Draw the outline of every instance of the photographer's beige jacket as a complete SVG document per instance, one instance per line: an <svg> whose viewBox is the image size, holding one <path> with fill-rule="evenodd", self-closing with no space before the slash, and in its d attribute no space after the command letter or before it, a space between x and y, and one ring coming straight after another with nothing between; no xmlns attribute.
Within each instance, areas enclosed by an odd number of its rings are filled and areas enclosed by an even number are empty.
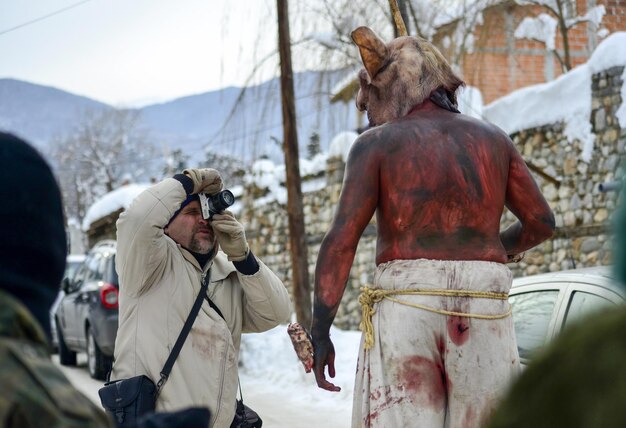
<svg viewBox="0 0 626 428"><path fill-rule="evenodd" d="M115 347L115 360L111 380L120 379L142 374L149 376L155 383L192 307L201 286L201 279L209 266L203 272L193 255L165 235L163 229L186 196L185 190L180 182L172 178L151 187L138 196L117 222L117 248L116 265L120 280L119 325ZM211 427L229 427L234 416L237 387L239 345L242 332L261 332L287 321L291 313L289 298L283 283L259 260L259 272L249 276L239 273L223 252L218 252L217 256L207 265L211 265L211 278L207 293L224 315L225 321L205 300L157 402L157 411L172 411L194 406L208 407L211 412Z"/></svg>

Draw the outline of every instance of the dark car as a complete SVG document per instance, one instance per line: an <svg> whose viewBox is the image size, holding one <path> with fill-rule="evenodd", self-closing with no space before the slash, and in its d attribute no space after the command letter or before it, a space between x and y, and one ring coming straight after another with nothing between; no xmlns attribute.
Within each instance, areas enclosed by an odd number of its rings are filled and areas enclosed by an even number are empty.
<svg viewBox="0 0 626 428"><path fill-rule="evenodd" d="M59 357L61 365L76 365L76 352L86 352L89 372L94 379L104 379L111 367L118 324L118 294L119 284L115 266L116 242L111 240L98 242L90 251L71 279L65 279L62 286L65 294L60 303L55 314L58 339Z"/></svg>
<svg viewBox="0 0 626 428"><path fill-rule="evenodd" d="M513 318L521 363L526 366L535 352L555 337L564 329L588 315L606 308L625 303L625 290L617 284L613 276L611 267L602 266L541 274L514 279L509 298L513 311Z"/></svg>
<svg viewBox="0 0 626 428"><path fill-rule="evenodd" d="M60 284L60 289L58 294L50 309L50 322L52 346L52 351L57 353L58 347L58 340L55 315L59 304L65 294L62 288L62 284ZM66 268L64 274L64 279L72 279L78 267L85 261L85 254L69 254L66 259Z"/></svg>

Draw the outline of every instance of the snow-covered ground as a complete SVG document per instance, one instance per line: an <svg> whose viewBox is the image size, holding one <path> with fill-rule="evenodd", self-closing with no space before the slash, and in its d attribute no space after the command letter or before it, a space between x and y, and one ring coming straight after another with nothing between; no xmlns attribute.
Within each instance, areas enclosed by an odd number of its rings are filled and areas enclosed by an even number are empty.
<svg viewBox="0 0 626 428"><path fill-rule="evenodd" d="M240 377L245 401L255 408L255 398L249 395L262 391L270 399L279 401L284 406L311 411L311 417L320 423L299 424L294 426L350 427L354 378L356 370L356 363L361 333L357 332L340 330L333 327L331 331L331 338L335 346L336 356L335 364L336 377L330 381L341 387L341 392L330 392L318 388L313 373L305 373L304 369L297 357L287 334L287 325L281 325L265 333L244 335L242 340ZM275 426L271 423L268 427Z"/></svg>
<svg viewBox="0 0 626 428"><path fill-rule="evenodd" d="M360 332L344 331L335 328L331 328L331 335L336 351L336 377L332 382L341 387L341 392L333 393L318 388L313 374L305 372L294 351L287 333L287 325L281 325L265 333L244 335L242 339L240 379L245 403L259 413L264 421L263 426L269 428L289 428L309 426L331 428L346 428L350 427L353 386ZM87 372L85 355L79 355L77 368L59 366L74 385L99 406L98 390L103 382L92 379ZM58 363L58 356L54 355L53 360Z"/></svg>

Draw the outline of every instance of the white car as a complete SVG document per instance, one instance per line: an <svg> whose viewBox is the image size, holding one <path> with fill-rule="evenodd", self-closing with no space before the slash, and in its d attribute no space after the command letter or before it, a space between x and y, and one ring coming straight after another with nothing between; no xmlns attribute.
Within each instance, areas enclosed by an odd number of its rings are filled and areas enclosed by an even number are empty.
<svg viewBox="0 0 626 428"><path fill-rule="evenodd" d="M514 323L519 353L522 365L528 364L534 352L542 347L556 336L565 328L591 313L600 311L604 308L625 304L626 289L616 283L610 265L541 274L514 279L509 295L509 300L512 306Z"/></svg>
<svg viewBox="0 0 626 428"><path fill-rule="evenodd" d="M59 292L49 311L52 345L53 351L56 352L58 348L58 339L56 326L55 315L58 306L64 295L62 288L60 286ZM64 274L64 278L72 278L77 269L84 261L86 256L83 254L69 254L66 259L66 266Z"/></svg>

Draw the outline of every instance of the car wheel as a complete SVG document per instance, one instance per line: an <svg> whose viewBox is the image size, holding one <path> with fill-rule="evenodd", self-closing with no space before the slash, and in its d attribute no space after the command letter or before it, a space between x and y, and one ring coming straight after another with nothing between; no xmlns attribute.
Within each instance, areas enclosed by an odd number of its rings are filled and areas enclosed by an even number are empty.
<svg viewBox="0 0 626 428"><path fill-rule="evenodd" d="M89 326L87 330L87 346L86 346L88 369L91 377L95 379L105 380L106 376L111 368L112 358L103 354L97 344L91 327Z"/></svg>
<svg viewBox="0 0 626 428"><path fill-rule="evenodd" d="M61 365L68 366L75 366L77 362L76 356L76 352L71 351L67 346L64 340L63 334L60 327L60 324L57 319L56 327L58 342L59 360Z"/></svg>

